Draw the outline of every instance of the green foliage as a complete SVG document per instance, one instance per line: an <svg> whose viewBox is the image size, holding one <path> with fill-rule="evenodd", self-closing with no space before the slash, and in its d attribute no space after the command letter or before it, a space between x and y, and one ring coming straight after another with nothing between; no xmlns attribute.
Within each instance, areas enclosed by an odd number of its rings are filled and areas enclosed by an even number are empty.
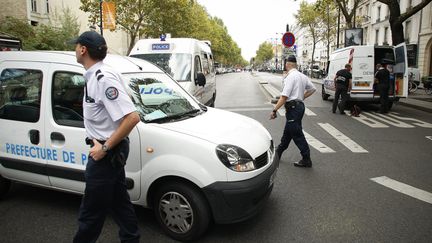
<svg viewBox="0 0 432 243"><path fill-rule="evenodd" d="M272 59L273 57L273 49L272 44L268 42L261 43L256 53L255 62L258 65L262 64Z"/></svg>
<svg viewBox="0 0 432 243"><path fill-rule="evenodd" d="M245 64L246 62L241 56L241 50L229 35L226 28L221 20L217 18L211 18L204 7L191 0L112 0L116 5L116 23L119 29L126 31L130 38L131 42L128 49L128 54L133 47L137 39L142 38L157 38L163 33L170 33L173 38L194 38L202 40L210 40L216 61L226 65ZM89 22L93 25L98 25L99 19L99 0L81 0L81 10L90 13Z"/></svg>
<svg viewBox="0 0 432 243"><path fill-rule="evenodd" d="M65 43L69 40L78 35L79 29L76 18L72 16L71 11L67 9L62 13L61 17L54 18L56 23L52 23L48 25L44 25L42 24L35 27L31 26L26 20L23 20L12 17L7 17L0 21L0 32L4 33L22 40L24 50L73 50L74 47Z"/></svg>

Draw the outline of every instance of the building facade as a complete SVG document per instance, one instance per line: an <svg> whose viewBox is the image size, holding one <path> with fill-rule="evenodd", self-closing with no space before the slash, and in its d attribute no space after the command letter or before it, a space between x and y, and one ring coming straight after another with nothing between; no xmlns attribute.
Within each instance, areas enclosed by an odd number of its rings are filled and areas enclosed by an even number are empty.
<svg viewBox="0 0 432 243"><path fill-rule="evenodd" d="M57 17L61 15L65 9L69 9L74 17L76 17L80 28L80 33L91 29L92 24L88 20L89 15L78 8L81 4L80 0L2 0L2 7L0 10L0 18L11 16L20 19L26 19L31 25L35 26L39 24L51 24L55 26ZM104 30L103 34L107 42L109 48L108 52L122 55L126 55L130 41L127 34L123 31L119 30L114 31ZM95 28L95 30L100 32L99 26Z"/></svg>

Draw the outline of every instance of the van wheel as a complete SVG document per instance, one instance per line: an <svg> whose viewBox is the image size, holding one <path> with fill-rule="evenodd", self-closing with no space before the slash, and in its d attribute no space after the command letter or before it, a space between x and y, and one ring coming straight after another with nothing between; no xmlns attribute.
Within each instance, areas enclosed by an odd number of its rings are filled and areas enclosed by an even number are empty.
<svg viewBox="0 0 432 243"><path fill-rule="evenodd" d="M158 189L153 199L154 211L156 217L163 230L171 237L176 240L183 241L188 241L197 239L205 232L209 225L211 216L208 204L203 195L195 188L184 183L173 182L175 183L164 184Z"/></svg>
<svg viewBox="0 0 432 243"><path fill-rule="evenodd" d="M324 85L322 85L322 99L325 100L329 100L327 99L331 96L325 93Z"/></svg>
<svg viewBox="0 0 432 243"><path fill-rule="evenodd" d="M1 199L7 194L10 189L11 185L11 181L7 179L3 178L0 174L0 199Z"/></svg>

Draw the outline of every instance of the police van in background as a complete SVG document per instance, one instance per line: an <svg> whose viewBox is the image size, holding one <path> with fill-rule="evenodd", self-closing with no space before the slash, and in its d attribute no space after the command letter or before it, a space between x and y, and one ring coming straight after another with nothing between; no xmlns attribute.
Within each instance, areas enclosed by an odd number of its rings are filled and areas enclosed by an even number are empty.
<svg viewBox="0 0 432 243"><path fill-rule="evenodd" d="M130 52L129 56L143 59L152 62L161 68L175 79L188 92L198 99L199 102L208 106L214 107L216 96L216 78L215 61L211 49L211 45L210 41L202 41L190 38L166 38L163 34L160 39L143 39L138 41Z"/></svg>
<svg viewBox="0 0 432 243"><path fill-rule="evenodd" d="M121 74L133 102L142 120L130 133L130 152L125 169L126 173L126 184L132 203L154 209L156 218L164 231L173 238L179 240L192 240L202 235L211 222L228 223L242 221L256 214L264 205L272 190L278 162L274 160L274 145L270 134L259 122L245 116L205 106L199 103L174 80L155 65L140 59L109 54L103 61ZM89 148L84 142L86 135L83 122L84 68L76 61L75 52L26 51L22 52L3 52L0 58L0 200L11 187L11 180L47 188L82 194L84 190L84 175Z"/></svg>
<svg viewBox="0 0 432 243"><path fill-rule="evenodd" d="M405 42L397 46L374 46L370 45L358 46L352 46L340 49L335 51L330 55L327 72L327 77L323 78L322 89L322 99L327 100L330 96L334 97L335 91L334 77L337 71L344 68L345 64L350 63L352 67L352 88L350 96L350 101L359 101L369 103L379 103L379 91L374 84L374 75L376 71L376 65L381 63L382 59L392 64L388 67L391 74L391 81L389 93L389 105L391 108L393 101L397 101L401 98L406 98L408 94L408 62Z"/></svg>

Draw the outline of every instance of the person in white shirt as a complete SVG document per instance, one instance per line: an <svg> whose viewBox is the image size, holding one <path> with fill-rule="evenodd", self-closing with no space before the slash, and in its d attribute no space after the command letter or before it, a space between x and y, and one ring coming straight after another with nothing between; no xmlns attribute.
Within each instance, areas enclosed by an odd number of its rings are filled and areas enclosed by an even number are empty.
<svg viewBox="0 0 432 243"><path fill-rule="evenodd" d="M310 156L310 149L303 133L302 124L302 119L305 111L305 107L303 100L312 95L316 90L313 84L308 77L301 73L297 70L296 57L292 55L287 58L285 66L288 73L284 80L284 85L282 93L274 109L270 115L270 119L275 119L277 116L277 110L283 106L285 107L286 113L286 123L281 141L276 150L276 155L280 161L283 152L288 148L290 141L293 140L299 149L302 157L300 161L294 163L295 166L302 167L312 167L312 162Z"/></svg>

